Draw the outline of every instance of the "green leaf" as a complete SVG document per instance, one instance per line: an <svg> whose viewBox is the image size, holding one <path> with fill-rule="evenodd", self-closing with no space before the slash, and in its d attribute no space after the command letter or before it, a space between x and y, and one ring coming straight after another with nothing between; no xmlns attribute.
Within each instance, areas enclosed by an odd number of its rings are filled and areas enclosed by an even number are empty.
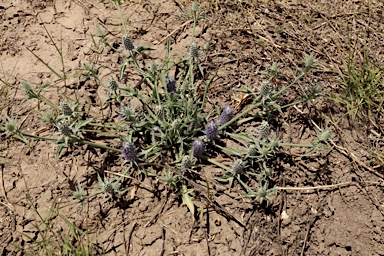
<svg viewBox="0 0 384 256"><path fill-rule="evenodd" d="M257 196L258 195L254 192L252 193L244 194L237 197L234 199L248 198L252 198Z"/></svg>
<svg viewBox="0 0 384 256"><path fill-rule="evenodd" d="M142 46L138 46L136 49L136 51L140 53L141 52L145 51L156 50L154 48Z"/></svg>
<svg viewBox="0 0 384 256"><path fill-rule="evenodd" d="M224 182L229 183L229 187L232 187L233 182L234 178L233 176L227 176L225 177L214 177L215 179L221 182Z"/></svg>
<svg viewBox="0 0 384 256"><path fill-rule="evenodd" d="M249 143L253 142L254 140L254 139L247 135L243 134L236 134L228 133L226 134L233 138L237 140L243 141Z"/></svg>
<svg viewBox="0 0 384 256"><path fill-rule="evenodd" d="M221 182L229 182L230 179L233 179L233 177L214 177L215 179Z"/></svg>
<svg viewBox="0 0 384 256"><path fill-rule="evenodd" d="M22 141L26 144L28 144L28 140L21 134L16 134L14 137Z"/></svg>
<svg viewBox="0 0 384 256"><path fill-rule="evenodd" d="M199 63L198 66L200 72L203 77L204 77L204 71L201 65Z"/></svg>
<svg viewBox="0 0 384 256"><path fill-rule="evenodd" d="M122 80L124 73L125 70L127 66L128 62L127 60L126 62L125 62L121 65L119 75L119 79Z"/></svg>
<svg viewBox="0 0 384 256"><path fill-rule="evenodd" d="M181 192L182 194L182 198L183 204L187 205L188 208L192 215L193 216L194 216L195 210L195 208L191 198L189 195L189 194L193 192L193 189L187 189L187 186L184 184L183 183Z"/></svg>
<svg viewBox="0 0 384 256"><path fill-rule="evenodd" d="M66 147L65 143L60 143L57 148L55 152L56 159L57 158L59 158L59 156L64 148Z"/></svg>
<svg viewBox="0 0 384 256"><path fill-rule="evenodd" d="M280 106L275 102L277 101L274 101L266 103L270 106L271 106L275 109L281 114L283 114L283 113Z"/></svg>
<svg viewBox="0 0 384 256"><path fill-rule="evenodd" d="M247 88L239 88L234 90L236 91L248 94L253 94L255 93L251 90L253 89Z"/></svg>
<svg viewBox="0 0 384 256"><path fill-rule="evenodd" d="M243 155L239 150L231 148L223 147L222 147L218 145L216 145L216 146L225 151L231 155L233 155L241 157Z"/></svg>
<svg viewBox="0 0 384 256"><path fill-rule="evenodd" d="M37 55L31 50L27 47L25 48L31 53L44 65L61 80L63 80L63 77L57 72L47 63L41 58Z"/></svg>

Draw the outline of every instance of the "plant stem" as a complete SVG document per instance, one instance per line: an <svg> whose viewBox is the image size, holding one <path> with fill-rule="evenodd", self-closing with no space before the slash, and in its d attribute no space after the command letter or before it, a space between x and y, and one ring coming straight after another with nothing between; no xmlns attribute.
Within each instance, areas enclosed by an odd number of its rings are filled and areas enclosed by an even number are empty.
<svg viewBox="0 0 384 256"><path fill-rule="evenodd" d="M72 143L76 142L79 143L89 145L93 147L106 149L109 150L120 153L123 152L119 149L114 148L101 144L95 143L88 141L80 139L74 138L70 138L73 139L69 142ZM44 137L39 136L22 132L19 133L21 134L28 137L42 140L46 140L50 141L57 142L57 139L54 138Z"/></svg>
<svg viewBox="0 0 384 256"><path fill-rule="evenodd" d="M76 139L72 142L76 142L92 146L92 147L101 148L109 150L120 153L122 152L122 150L114 148L101 144L99 144L88 141L80 139Z"/></svg>
<svg viewBox="0 0 384 256"><path fill-rule="evenodd" d="M115 1L119 12L120 17L124 31L124 34L127 34L126 28L124 20L120 6L120 5L119 1Z"/></svg>
<svg viewBox="0 0 384 256"><path fill-rule="evenodd" d="M88 124L88 125L96 127L109 128L114 129L118 128L116 126L112 126L104 124L93 123L91 122L89 123Z"/></svg>
<svg viewBox="0 0 384 256"><path fill-rule="evenodd" d="M279 143L279 146L295 147L305 147L310 148L314 146L313 144L302 144L286 143Z"/></svg>
<svg viewBox="0 0 384 256"><path fill-rule="evenodd" d="M39 136L31 134L25 133L21 131L20 130L20 134L22 134L24 136L37 139L41 140L56 141L58 140L54 138L44 137Z"/></svg>
<svg viewBox="0 0 384 256"><path fill-rule="evenodd" d="M53 108L58 110L59 108L59 107L50 101L39 95L38 97L38 101L39 100L52 107Z"/></svg>
<svg viewBox="0 0 384 256"><path fill-rule="evenodd" d="M305 72L303 72L296 77L294 81L293 81L288 85L284 87L278 92L273 95L272 98L275 99L282 94L288 89L296 83L305 75L309 72L307 71Z"/></svg>
<svg viewBox="0 0 384 256"><path fill-rule="evenodd" d="M301 100L290 103L280 107L282 108L280 109L288 108L290 106L299 104L308 101L305 99L301 99Z"/></svg>

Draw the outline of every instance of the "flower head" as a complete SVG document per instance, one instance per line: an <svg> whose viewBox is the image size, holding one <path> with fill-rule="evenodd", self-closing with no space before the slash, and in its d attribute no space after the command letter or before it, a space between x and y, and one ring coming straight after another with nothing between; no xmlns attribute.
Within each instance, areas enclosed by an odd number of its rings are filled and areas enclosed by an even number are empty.
<svg viewBox="0 0 384 256"><path fill-rule="evenodd" d="M324 143L328 142L331 137L331 132L329 128L326 128L328 129L324 129L322 132L318 132L317 136L318 140L320 143Z"/></svg>
<svg viewBox="0 0 384 256"><path fill-rule="evenodd" d="M192 148L193 156L197 158L203 157L202 156L203 154L205 149L204 146L204 144L202 140L200 139L195 139L192 144Z"/></svg>
<svg viewBox="0 0 384 256"><path fill-rule="evenodd" d="M270 95L272 91L272 88L269 81L263 81L260 86L258 90L259 93L263 99L268 98Z"/></svg>
<svg viewBox="0 0 384 256"><path fill-rule="evenodd" d="M52 111L48 110L49 111L45 111L41 113L41 121L46 124L50 124L52 125L56 123L54 116Z"/></svg>
<svg viewBox="0 0 384 256"><path fill-rule="evenodd" d="M259 151L258 147L254 144L251 144L248 148L248 155L254 157L252 156L257 156L257 155Z"/></svg>
<svg viewBox="0 0 384 256"><path fill-rule="evenodd" d="M234 116L234 112L233 108L229 105L228 105L224 107L219 120L221 126L222 125L223 125L231 120Z"/></svg>
<svg viewBox="0 0 384 256"><path fill-rule="evenodd" d="M219 132L218 128L219 128L217 124L213 121L211 121L207 123L206 128L206 135L209 140L213 140L217 138Z"/></svg>
<svg viewBox="0 0 384 256"><path fill-rule="evenodd" d="M134 160L137 155L138 154L137 149L133 143L129 142L123 142L122 145L122 155L126 161L130 161Z"/></svg>
<svg viewBox="0 0 384 256"><path fill-rule="evenodd" d="M23 90L28 98L28 99L39 98L39 97L33 90L31 84L27 82L23 82L22 85L23 86Z"/></svg>
<svg viewBox="0 0 384 256"><path fill-rule="evenodd" d="M65 122L63 122L58 126L60 134L65 137L70 137L72 135L72 131L70 127L67 122L63 121Z"/></svg>
<svg viewBox="0 0 384 256"><path fill-rule="evenodd" d="M190 56L190 58L193 62L197 62L198 61L200 57L199 54L199 50L197 44L194 42L192 42L190 46L189 52Z"/></svg>
<svg viewBox="0 0 384 256"><path fill-rule="evenodd" d="M129 105L125 106L121 106L119 112L119 113L123 120L128 122L131 121L135 121L135 108Z"/></svg>
<svg viewBox="0 0 384 256"><path fill-rule="evenodd" d="M175 79L167 77L166 80L166 87L168 92L172 93L176 93L176 83Z"/></svg>
<svg viewBox="0 0 384 256"><path fill-rule="evenodd" d="M109 89L112 91L117 91L118 87L118 85L116 81L112 76L109 80L108 85L109 83Z"/></svg>
<svg viewBox="0 0 384 256"><path fill-rule="evenodd" d="M60 106L62 111L63 116L72 116L73 112L73 111L70 106L66 103L65 102L61 102Z"/></svg>
<svg viewBox="0 0 384 256"><path fill-rule="evenodd" d="M135 48L130 37L128 36L130 35L125 34L124 36L123 34L122 41L123 45L125 49L126 50L131 51L135 49Z"/></svg>
<svg viewBox="0 0 384 256"><path fill-rule="evenodd" d="M267 139L269 135L270 131L270 127L267 121L263 121L260 125L257 134L258 132L258 136L262 139Z"/></svg>
<svg viewBox="0 0 384 256"><path fill-rule="evenodd" d="M233 164L232 169L233 172L236 173L242 173L243 171L247 166L246 167L246 162L244 162L244 161L240 159L236 159Z"/></svg>
<svg viewBox="0 0 384 256"><path fill-rule="evenodd" d="M7 116L7 121L3 127L1 127L1 128L6 131L2 134L10 135L14 135L18 133L18 125L17 120L18 119Z"/></svg>
<svg viewBox="0 0 384 256"><path fill-rule="evenodd" d="M190 169L195 163L194 158L188 155L185 155L182 159L181 164L181 168L184 169Z"/></svg>

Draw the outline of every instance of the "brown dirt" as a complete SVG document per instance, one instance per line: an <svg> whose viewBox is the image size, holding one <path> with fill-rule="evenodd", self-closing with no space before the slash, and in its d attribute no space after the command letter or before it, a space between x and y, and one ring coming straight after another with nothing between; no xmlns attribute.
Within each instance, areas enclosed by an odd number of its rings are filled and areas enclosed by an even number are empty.
<svg viewBox="0 0 384 256"><path fill-rule="evenodd" d="M250 199L234 200L242 191L237 184L231 190L211 178L223 171L210 165L200 171L211 181L213 201L207 208L205 183L195 183L194 203L203 213L201 219L194 220L176 195L168 194L161 182L155 179L133 180L128 184L132 188L121 202L103 202L102 198L92 200L84 212L71 198L76 183L81 182L90 193L97 188L96 173L107 171L118 172L122 170L116 156L102 150L80 147L69 149L57 160L54 155L55 144L43 141L32 141L29 145L2 137L0 157L3 189L0 195L0 255L17 255L20 249L31 250L29 241L21 232L35 238L39 236L35 223L41 223L34 208L45 218L53 204L58 208L51 223L56 233L66 233L67 227L59 214L81 228L88 227L96 254L123 255L384 255L384 237L383 162L371 157L368 148L374 148L383 154L382 133L382 112L370 122L363 118L352 120L346 116L344 107L330 100L328 95L342 91L336 69L344 70L343 64L351 44L359 54L365 49L370 57L382 66L384 58L383 38L384 34L384 4L380 1L370 1L370 5L361 1L313 1L306 3L299 1L252 1L237 3L221 1L207 4L207 18L196 30L197 44L212 43L205 65L209 74L218 73L209 94L209 102L213 105L237 104L242 95L233 89L247 86L256 88L264 78L261 72L267 70L273 61L279 62L282 76L275 81L275 86L279 87L292 81L305 53L312 53L319 59L320 67L304 79L285 100L291 101L305 84L320 83L324 89L324 97L312 102L287 109L279 118L275 128L282 134L282 141L296 143L310 141L315 135L315 124L332 127L334 142L326 152L303 156L303 150L289 149L277 159L274 182L277 187L313 187L350 182L339 188L291 190L279 190L268 207ZM20 129L43 136L52 134L52 130L42 124L39 119L37 102L31 101L20 105L25 96L20 90L22 81L32 81L37 84L49 82L53 83L45 94L52 102L60 102L64 94L76 95L84 104L105 97L103 90L90 81L81 85L75 72L86 63L103 64L99 75L105 83L110 75L117 72L118 54L109 52L93 44L97 27L107 30L110 42L119 44L122 31L117 10L111 2L83 1L72 0L69 9L64 1L5 1L0 2L0 36L1 62L0 85L8 85L1 98L1 106L8 105L1 113L3 122L6 115L16 116L22 121ZM182 26L188 20L179 13L189 8L189 3L166 0L124 4L122 8L129 32L136 44L152 46L157 49L149 54L152 59L143 60L145 66L164 57L165 37L177 29L170 37L173 44L173 55L182 56L190 43L190 25ZM54 70L61 72L61 61L43 26L57 43L61 42L69 85L65 88L57 77L32 55L27 48L47 62ZM128 70L127 86L135 86L139 79ZM255 123L239 129L252 130ZM115 140L110 145L118 147L119 141ZM382 136L376 138L372 130Z"/></svg>

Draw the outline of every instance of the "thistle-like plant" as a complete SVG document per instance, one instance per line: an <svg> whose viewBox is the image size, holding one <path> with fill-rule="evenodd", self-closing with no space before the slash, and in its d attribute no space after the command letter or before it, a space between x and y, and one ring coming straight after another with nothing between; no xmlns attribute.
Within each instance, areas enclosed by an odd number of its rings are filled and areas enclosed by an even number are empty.
<svg viewBox="0 0 384 256"><path fill-rule="evenodd" d="M91 196L93 197L99 194L103 194L105 200L106 197L108 197L108 199L112 199L115 195L122 193L123 193L128 190L128 188L122 189L123 190L118 189L121 179L119 178L115 178L108 180L104 177L104 181L98 174L98 180L99 188L98 192Z"/></svg>
<svg viewBox="0 0 384 256"><path fill-rule="evenodd" d="M76 102L69 104L66 102L62 101L60 104L60 110L61 114L62 115L58 116L59 121L61 119L65 119L69 122L72 122L76 120L77 118L77 109L78 103Z"/></svg>
<svg viewBox="0 0 384 256"><path fill-rule="evenodd" d="M185 155L185 157L184 155L181 161L180 166L183 169L181 170L186 170L191 168L195 165L196 159L193 157L189 155Z"/></svg>
<svg viewBox="0 0 384 256"><path fill-rule="evenodd" d="M166 84L167 92L172 93L176 93L176 80L172 78L168 77L166 79Z"/></svg>
<svg viewBox="0 0 384 256"><path fill-rule="evenodd" d="M41 112L41 121L45 124L56 125L56 120L54 114L52 110L49 110Z"/></svg>
<svg viewBox="0 0 384 256"><path fill-rule="evenodd" d="M261 98L261 102L263 103L263 106L267 101L271 100L272 92L273 92L272 87L270 83L271 82L267 80L262 82L258 90L258 94L259 94Z"/></svg>
<svg viewBox="0 0 384 256"><path fill-rule="evenodd" d="M12 136L17 135L19 131L18 126L17 120L18 119L7 116L7 120L2 128L4 131L3 135L4 133L7 136Z"/></svg>
<svg viewBox="0 0 384 256"><path fill-rule="evenodd" d="M84 188L81 185L79 181L76 187L76 188L76 189L73 193L73 199L78 201L82 206L84 209L84 204L85 202L88 198L85 194Z"/></svg>
<svg viewBox="0 0 384 256"><path fill-rule="evenodd" d="M262 122L259 127L257 133L258 137L261 139L268 139L270 132L270 127L267 121L262 121Z"/></svg>
<svg viewBox="0 0 384 256"><path fill-rule="evenodd" d="M108 85L110 90L116 94L117 91L119 87L117 82L112 76L109 80Z"/></svg>
<svg viewBox="0 0 384 256"><path fill-rule="evenodd" d="M177 188L177 183L179 180L179 176L175 174L172 170L168 168L164 168L163 173L163 174L160 178L166 185L167 186L173 190Z"/></svg>
<svg viewBox="0 0 384 256"><path fill-rule="evenodd" d="M238 199L243 198L256 198L260 203L261 205L264 201L268 204L270 203L272 199L272 195L276 192L276 189L272 188L269 188L269 184L268 181L263 181L265 182L260 182L257 184L257 188L255 192L248 187L247 188L249 189L248 193L237 197Z"/></svg>
<svg viewBox="0 0 384 256"><path fill-rule="evenodd" d="M200 60L200 56L199 49L196 43L194 42L192 42L190 46L189 53L189 57L192 62L196 63Z"/></svg>
<svg viewBox="0 0 384 256"><path fill-rule="evenodd" d="M64 102L59 105L53 103L41 96L46 85L40 85L35 91L30 83L23 85L27 100L36 100L52 107L51 111L41 115L43 122L56 126L61 137L53 139L58 145L57 153L70 144L84 144L102 148L119 153L125 163L129 162L131 168L138 168L148 163L162 164L166 161L172 168L164 168L162 175L155 174L182 197L183 201L193 214L192 192L186 176L192 173L191 168L198 169L195 165L197 158L200 164L212 163L225 170L225 176L221 181L231 182L237 180L246 191L248 197L255 197L261 202L271 200L271 195L274 191L269 185L273 171L268 167L275 158L276 153L288 146L300 146L313 148L317 145L327 143L330 136L328 129L318 134L317 141L308 145L297 145L281 142L266 120L271 121L277 114L290 106L304 102L319 95L313 92L313 97L308 96L282 106L282 98L286 93L293 86L316 65L316 60L312 55L305 57L305 67L293 81L278 88L274 84L274 79L279 76L277 63L272 64L269 76L256 91L253 87L238 90L250 95L253 101L249 106L235 114L232 106L225 106L219 116L211 117L212 113L206 113L207 94L215 76L208 80L198 80L207 77L205 66L201 65L204 59L204 52L200 51L195 35L196 23L204 17L203 9L194 1L189 16L193 21L190 46L185 50L185 54L174 61L170 39L166 43L165 59L153 61L150 67L141 65L148 62L144 60L151 48L133 44L131 37L127 33L120 7L120 1L114 1L120 13L123 30L121 41L124 51L119 52L123 58L118 67L119 74L114 74L106 84L98 77L100 67L95 71L92 65L85 67L88 79L93 79L100 85L112 92L112 96L100 105L104 107L108 101L111 116L102 116L96 116L95 121L78 114L77 106ZM102 193L105 197L112 198L119 192L120 179L103 179L98 175L99 190L96 194L86 197L79 183L73 197L81 203L86 199ZM238 134L235 127L230 131L220 132L235 122L238 125L263 120L255 134ZM103 139L118 137L123 141L120 148L113 148L87 140L88 137L96 138L101 134ZM127 76L127 68L141 78L140 86L119 86L118 81ZM243 146L227 148L216 142L219 134L223 137L241 141ZM229 167L208 157L212 155L221 155L221 149L235 161ZM7 135L38 137L22 133L12 122L3 128ZM99 30L99 35L101 39L100 44L117 52L109 42L104 31ZM248 182L257 183L256 192L248 186ZM245 176L248 181L242 181ZM197 77L196 72L202 74ZM118 114L122 118L115 118ZM217 122L207 120L219 120Z"/></svg>
<svg viewBox="0 0 384 256"><path fill-rule="evenodd" d="M1 125L0 128L0 129L4 131L2 134L7 136L8 137L13 137L17 139L21 140L26 143L28 143L28 141L20 130L19 131L18 125L17 118L6 116L7 120L2 127Z"/></svg>
<svg viewBox="0 0 384 256"><path fill-rule="evenodd" d="M235 159L233 165L232 164L232 169L233 173L238 174L243 173L247 167L246 162L241 159Z"/></svg>
<svg viewBox="0 0 384 256"><path fill-rule="evenodd" d="M126 105L122 105L120 108L119 113L122 119L127 122L136 122L136 110L130 103Z"/></svg>

